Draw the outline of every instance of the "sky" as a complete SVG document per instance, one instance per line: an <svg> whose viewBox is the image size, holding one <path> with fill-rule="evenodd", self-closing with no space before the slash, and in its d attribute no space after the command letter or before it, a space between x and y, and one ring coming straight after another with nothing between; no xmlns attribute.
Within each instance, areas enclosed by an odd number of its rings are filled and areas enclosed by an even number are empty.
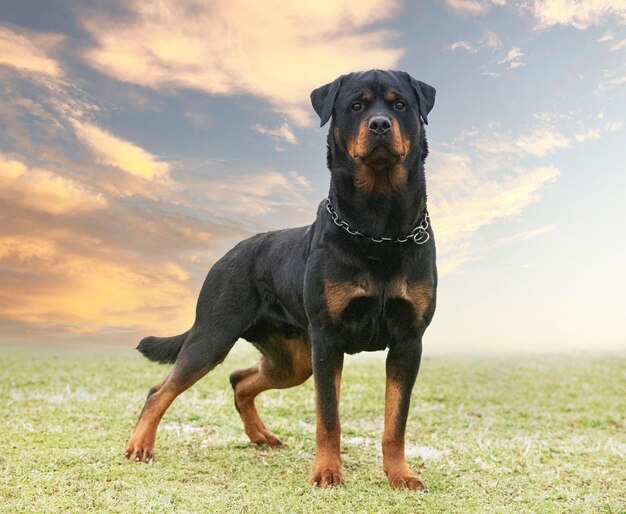
<svg viewBox="0 0 626 514"><path fill-rule="evenodd" d="M308 100L310 91L345 73L375 68L403 70L438 89L427 131L431 152L426 163L429 207L436 238L440 276L437 313L424 338L425 353L613 351L626 348L626 237L626 0L560 0L320 1L316 2L216 0L143 1L47 0L45 10L39 2L4 0L0 3L0 343L110 344L132 347L145 335L174 335L190 328L198 292L209 267L238 241L258 232L311 223L330 182L325 163L326 128L321 128Z"/></svg>

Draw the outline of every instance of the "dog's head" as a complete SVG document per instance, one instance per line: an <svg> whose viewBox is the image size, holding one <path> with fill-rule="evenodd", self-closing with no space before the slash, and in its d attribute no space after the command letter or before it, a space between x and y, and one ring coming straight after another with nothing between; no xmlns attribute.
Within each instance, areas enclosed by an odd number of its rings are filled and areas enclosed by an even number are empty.
<svg viewBox="0 0 626 514"><path fill-rule="evenodd" d="M329 133L329 168L348 168L353 171L355 183L364 191L370 193L388 193L406 182L409 168L413 166L418 158L424 159L428 153L423 127L434 104L435 88L413 78L407 72L372 70L342 76L312 92L311 98L314 109L320 117L322 126L332 117L331 127Z"/></svg>

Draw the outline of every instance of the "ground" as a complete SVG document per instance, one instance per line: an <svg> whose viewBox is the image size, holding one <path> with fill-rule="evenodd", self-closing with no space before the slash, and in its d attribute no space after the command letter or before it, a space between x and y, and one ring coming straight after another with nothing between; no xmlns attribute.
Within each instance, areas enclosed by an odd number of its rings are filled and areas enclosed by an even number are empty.
<svg viewBox="0 0 626 514"><path fill-rule="evenodd" d="M165 415L157 440L156 460L148 465L125 461L123 449L149 388L164 377L169 367L152 364L132 350L93 348L79 349L0 347L0 512L8 512L290 512L516 512L626 512L626 355L582 356L425 357L414 393L407 430L407 452L410 465L422 475L430 489L429 494L391 490L382 471L380 444L383 418L384 356L374 354L346 360L341 401L343 458L346 488L321 491L306 484L314 453L314 398L312 381L293 389L264 393L259 399L259 410L267 425L289 446L283 450L258 449L248 442L234 407L228 375L233 369L255 362L254 351L239 344L225 363L180 397Z"/></svg>

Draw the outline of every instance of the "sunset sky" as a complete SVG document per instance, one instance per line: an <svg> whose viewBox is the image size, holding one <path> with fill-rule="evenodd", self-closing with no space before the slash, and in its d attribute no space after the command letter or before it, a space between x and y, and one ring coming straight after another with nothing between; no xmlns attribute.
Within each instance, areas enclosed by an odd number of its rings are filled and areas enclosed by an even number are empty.
<svg viewBox="0 0 626 514"><path fill-rule="evenodd" d="M405 70L438 90L427 130L431 151L426 167L430 210L437 241L440 276L438 311L425 339L426 352L616 350L626 346L626 0L482 0L318 2L217 0L142 1L2 0L0 7L0 343L134 344L145 335L170 335L185 331L192 323L196 298L207 270L233 243L257 232L310 223L328 189L329 175L325 165L325 134L309 103L309 91L346 72L376 68Z"/></svg>

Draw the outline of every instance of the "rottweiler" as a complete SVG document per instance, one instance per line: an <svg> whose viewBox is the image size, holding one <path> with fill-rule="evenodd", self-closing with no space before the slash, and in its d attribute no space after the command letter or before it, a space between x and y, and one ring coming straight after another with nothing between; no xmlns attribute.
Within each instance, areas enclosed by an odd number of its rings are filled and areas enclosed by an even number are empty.
<svg viewBox="0 0 626 514"><path fill-rule="evenodd" d="M331 177L328 197L321 202L312 225L258 234L237 244L211 268L200 291L193 328L178 336L161 338L147 337L139 343L138 350L152 361L175 364L165 380L151 389L124 453L128 459L147 462L153 458L157 426L171 401L223 361L239 337L252 343L262 354L257 365L230 374L236 408L251 442L277 448L283 444L261 421L253 400L264 390L297 386L314 375L317 419L316 454L309 483L323 487L343 485L340 446L339 396L344 354L387 349L384 430L382 439L383 467L391 487L424 490L426 485L407 465L404 449L405 431L411 394L420 365L423 335L435 312L437 279L435 244L428 212L424 165L428 150L424 127L435 100L435 89L404 72L373 70L344 75L310 93L312 105L323 126L332 118L327 139L327 162Z"/></svg>

